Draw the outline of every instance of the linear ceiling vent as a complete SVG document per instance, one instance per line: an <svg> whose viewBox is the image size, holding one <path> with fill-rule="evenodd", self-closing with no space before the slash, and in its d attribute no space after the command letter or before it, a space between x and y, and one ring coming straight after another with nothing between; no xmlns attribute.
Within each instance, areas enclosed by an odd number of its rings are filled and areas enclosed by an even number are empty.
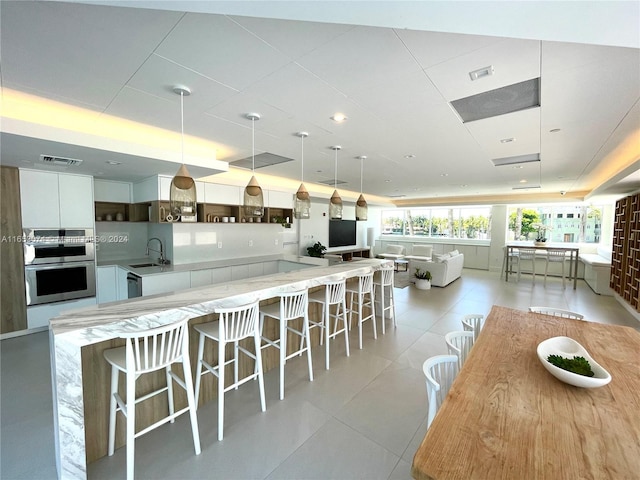
<svg viewBox="0 0 640 480"><path fill-rule="evenodd" d="M262 168L278 164L293 161L293 159L281 156L267 152L255 155L255 169ZM253 163L252 157L248 157L230 163L235 167L250 169L252 169Z"/></svg>
<svg viewBox="0 0 640 480"><path fill-rule="evenodd" d="M529 185L527 186L520 186L512 187L512 190L526 190L535 189L539 189L542 187L539 185Z"/></svg>
<svg viewBox="0 0 640 480"><path fill-rule="evenodd" d="M65 166L76 166L82 164L83 160L60 157L48 155L40 154L40 161L46 164L52 165Z"/></svg>
<svg viewBox="0 0 640 480"><path fill-rule="evenodd" d="M495 167L502 166L508 166L520 164L536 162L540 162L540 153L535 153L533 154L529 154L507 157L500 158L491 160Z"/></svg>
<svg viewBox="0 0 640 480"><path fill-rule="evenodd" d="M530 80L503 87L460 99L452 101L451 104L458 114L464 123L475 121L540 106L540 95L539 91L540 83L540 78L535 78Z"/></svg>

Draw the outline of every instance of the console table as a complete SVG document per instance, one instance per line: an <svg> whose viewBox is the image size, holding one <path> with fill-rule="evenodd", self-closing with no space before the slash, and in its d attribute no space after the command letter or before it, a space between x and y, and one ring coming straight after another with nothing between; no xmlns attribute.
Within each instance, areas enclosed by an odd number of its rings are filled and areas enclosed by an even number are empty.
<svg viewBox="0 0 640 480"><path fill-rule="evenodd" d="M326 250L326 254L338 255L342 256L343 261L350 261L356 258L370 258L370 248L366 247L358 248L351 247L349 248L334 248Z"/></svg>

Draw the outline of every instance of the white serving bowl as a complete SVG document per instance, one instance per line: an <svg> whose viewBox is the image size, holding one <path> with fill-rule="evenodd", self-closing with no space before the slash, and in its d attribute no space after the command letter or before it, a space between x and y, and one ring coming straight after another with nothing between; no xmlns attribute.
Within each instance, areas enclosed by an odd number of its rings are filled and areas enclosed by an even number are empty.
<svg viewBox="0 0 640 480"><path fill-rule="evenodd" d="M588 388L602 387L611 381L611 375L591 357L584 347L574 340L568 337L559 336L547 339L539 344L537 348L537 353L540 360L544 367L554 376L565 383L579 387ZM588 361L594 374L593 378L570 372L554 365L547 360L549 355L559 355L566 358L572 358L575 356L582 356Z"/></svg>

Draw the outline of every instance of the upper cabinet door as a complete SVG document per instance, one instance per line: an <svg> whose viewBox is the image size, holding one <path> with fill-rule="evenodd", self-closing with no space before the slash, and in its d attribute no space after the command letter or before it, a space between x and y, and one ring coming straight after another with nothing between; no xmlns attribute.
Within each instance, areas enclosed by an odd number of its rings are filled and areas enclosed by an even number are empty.
<svg viewBox="0 0 640 480"><path fill-rule="evenodd" d="M94 221L93 178L88 176L59 174L58 179L60 203L60 227L65 228L92 228Z"/></svg>
<svg viewBox="0 0 640 480"><path fill-rule="evenodd" d="M58 173L28 170L20 170L20 191L21 201L22 223L22 228L60 228L60 223Z"/></svg>
<svg viewBox="0 0 640 480"><path fill-rule="evenodd" d="M270 190L268 192L268 198L266 201L268 207L293 208L293 193L289 192L286 192Z"/></svg>
<svg viewBox="0 0 640 480"><path fill-rule="evenodd" d="M217 184L205 182L205 202L213 204L242 205L243 200L242 197L242 191L241 187L229 185Z"/></svg>

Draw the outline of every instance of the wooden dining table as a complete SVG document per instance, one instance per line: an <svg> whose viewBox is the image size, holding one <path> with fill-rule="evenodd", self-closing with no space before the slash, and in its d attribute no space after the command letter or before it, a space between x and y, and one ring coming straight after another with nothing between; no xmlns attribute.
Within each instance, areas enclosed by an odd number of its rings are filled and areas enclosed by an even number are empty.
<svg viewBox="0 0 640 480"><path fill-rule="evenodd" d="M494 306L491 311L477 340L414 457L411 471L413 478L421 480L467 479L538 479L542 480L579 479L640 479L640 332L632 328L556 317ZM598 388L580 388L561 382L544 368L536 353L537 344L554 336L567 336L579 342L595 360L612 375L611 383Z"/></svg>

